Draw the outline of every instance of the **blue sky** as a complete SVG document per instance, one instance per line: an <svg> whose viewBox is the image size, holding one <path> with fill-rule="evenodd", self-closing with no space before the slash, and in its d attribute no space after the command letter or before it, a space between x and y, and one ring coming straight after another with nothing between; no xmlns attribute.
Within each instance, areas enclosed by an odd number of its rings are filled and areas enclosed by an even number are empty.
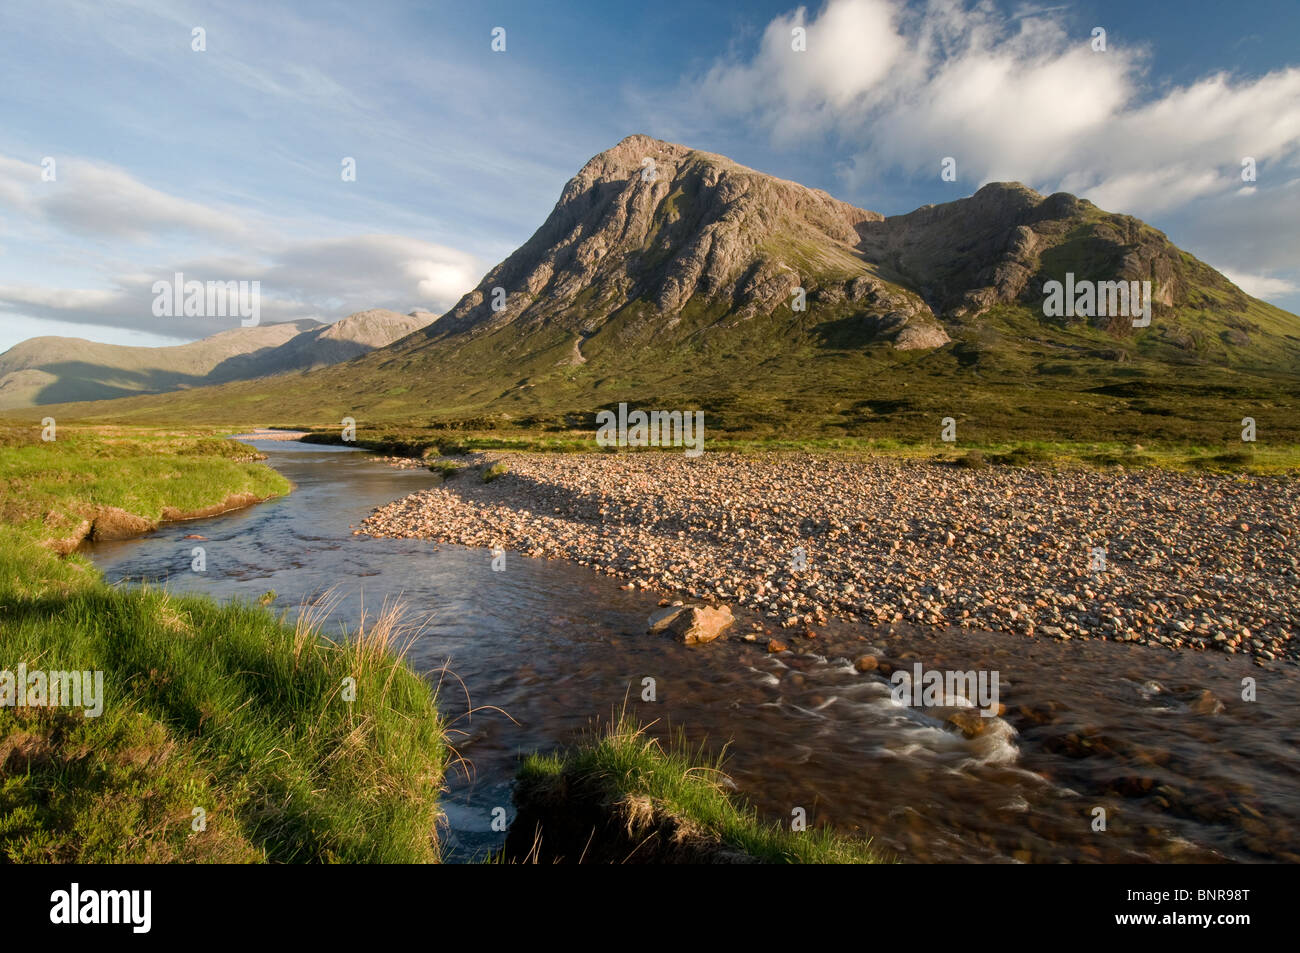
<svg viewBox="0 0 1300 953"><path fill-rule="evenodd" d="M154 317L150 286L178 271L198 280L261 280L264 321L309 317L330 320L369 306L443 311L540 225L568 179L593 155L636 132L712 151L888 215L970 194L985 181L1015 179L1046 192L1065 189L1146 220L1262 298L1300 311L1300 4L1264 1L1245 6L1203 2L1050 4L834 0L828 4L574 3L125 3L6 0L0 23L0 350L36 334L64 334L120 343L164 343L204 336L237 324L239 319ZM958 182L939 180L944 156L957 159ZM1242 158L1255 158L1257 181L1241 181ZM807 50L789 50L796 26L807 30ZM356 159L356 182L341 179L343 157ZM1106 29L1106 51L1090 48L1093 27ZM490 49L496 26L506 29L505 52ZM206 50L192 49L194 28L205 30ZM45 159L54 159L55 181L41 180Z"/></svg>

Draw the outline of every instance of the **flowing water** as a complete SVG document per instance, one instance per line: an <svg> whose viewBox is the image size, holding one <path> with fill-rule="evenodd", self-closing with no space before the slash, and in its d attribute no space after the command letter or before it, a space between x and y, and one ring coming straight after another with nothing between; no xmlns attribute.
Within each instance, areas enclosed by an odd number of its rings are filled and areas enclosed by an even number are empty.
<svg viewBox="0 0 1300 953"><path fill-rule="evenodd" d="M354 626L364 609L371 617L386 599L400 599L424 626L407 655L414 667L441 682L440 705L461 733L452 742L472 769L449 775L443 840L452 860L473 860L504 841L491 825L497 806L511 814L510 785L519 754L566 744L625 706L661 736L682 728L691 742L716 752L726 743L728 772L741 792L766 818L788 824L801 807L810 822L866 834L905 862L1300 861L1300 673L1291 664L1262 668L1239 656L1184 653L1097 641L1064 644L995 633L832 624L793 653L767 654L765 635L752 644L729 639L691 648L644 631L660 596L622 590L619 581L566 562L506 556L505 571L493 572L489 552L423 541L374 539L352 533L372 508L437 481L430 472L394 470L355 450L272 441L252 441L297 488L284 498L210 520L165 526L146 538L89 547L110 582L164 581L172 590L252 600L274 589L276 607L290 610L333 587L340 600L332 624ZM857 673L850 661L866 652L925 670L997 671L1003 714L970 739L917 708L897 704L883 675ZM190 572L191 533L205 536L207 572ZM1244 678L1255 678L1255 701L1242 700ZM654 678L655 702L641 701L646 678ZM755 620L741 614L737 632Z"/></svg>

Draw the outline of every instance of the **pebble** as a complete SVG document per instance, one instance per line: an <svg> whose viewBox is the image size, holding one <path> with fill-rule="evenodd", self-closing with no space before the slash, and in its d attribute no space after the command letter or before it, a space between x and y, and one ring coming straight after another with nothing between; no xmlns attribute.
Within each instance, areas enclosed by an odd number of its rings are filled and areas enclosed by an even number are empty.
<svg viewBox="0 0 1300 953"><path fill-rule="evenodd" d="M362 524L368 535L427 539L487 549L498 544L530 557L571 559L637 587L672 594L701 594L751 610L787 629L838 619L970 627L1064 640L1107 639L1195 651L1218 645L1254 658L1299 660L1300 572L1286 540L1300 520L1300 482L1154 470L955 469L938 464L800 453L733 454L713 451L693 460L675 452L547 454L490 452L456 459L474 466L504 461L509 472L490 483L467 479L443 482L377 509Z"/></svg>

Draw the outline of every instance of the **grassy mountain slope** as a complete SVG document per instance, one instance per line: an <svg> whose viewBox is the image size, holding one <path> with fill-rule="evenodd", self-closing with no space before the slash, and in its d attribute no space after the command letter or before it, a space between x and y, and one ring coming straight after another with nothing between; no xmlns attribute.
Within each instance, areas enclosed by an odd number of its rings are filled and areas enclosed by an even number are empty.
<svg viewBox="0 0 1300 953"><path fill-rule="evenodd" d="M204 383L231 361L237 364L252 355L275 349L300 334L319 325L312 320L227 330L195 342L169 347L144 347L105 344L77 338L48 336L29 339L0 354L0 407L15 407L75 400L98 400L139 393L161 392ZM218 376L216 382L232 379Z"/></svg>

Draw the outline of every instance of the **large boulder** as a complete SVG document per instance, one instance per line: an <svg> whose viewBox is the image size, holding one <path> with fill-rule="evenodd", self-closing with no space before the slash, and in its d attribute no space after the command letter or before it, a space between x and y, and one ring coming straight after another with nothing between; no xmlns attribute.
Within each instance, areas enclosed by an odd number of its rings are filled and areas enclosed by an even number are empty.
<svg viewBox="0 0 1300 953"><path fill-rule="evenodd" d="M728 606L697 606L670 607L652 615L649 622L649 633L654 634L668 632L686 644L702 644L716 640L735 620Z"/></svg>

